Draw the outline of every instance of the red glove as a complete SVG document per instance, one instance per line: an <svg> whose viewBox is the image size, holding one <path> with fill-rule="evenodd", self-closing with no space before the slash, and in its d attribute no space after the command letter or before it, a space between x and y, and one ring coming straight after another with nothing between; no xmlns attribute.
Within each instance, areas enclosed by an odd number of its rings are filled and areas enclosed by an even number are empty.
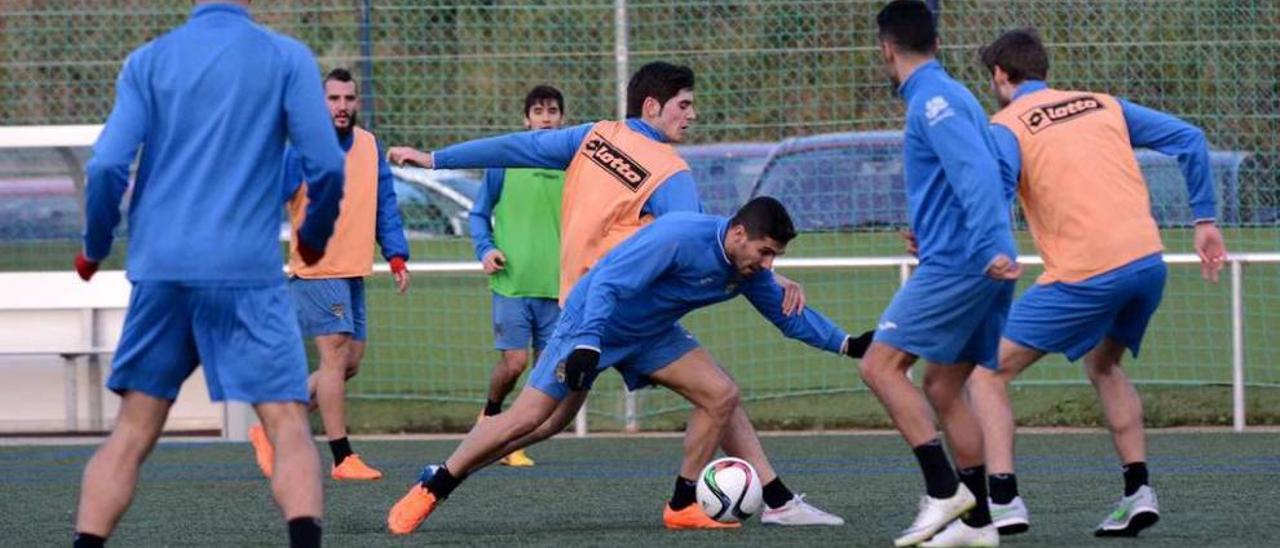
<svg viewBox="0 0 1280 548"><path fill-rule="evenodd" d="M79 252L74 259L74 266L77 273L85 282L89 281L99 268L100 263L86 258L83 252Z"/></svg>
<svg viewBox="0 0 1280 548"><path fill-rule="evenodd" d="M297 248L299 255L305 264L309 266L315 264L321 260L324 255L324 251L317 251L306 244L299 233L294 236L297 243Z"/></svg>
<svg viewBox="0 0 1280 548"><path fill-rule="evenodd" d="M406 263L404 258L399 256L395 256L388 260L392 274L398 274L406 271L407 269Z"/></svg>

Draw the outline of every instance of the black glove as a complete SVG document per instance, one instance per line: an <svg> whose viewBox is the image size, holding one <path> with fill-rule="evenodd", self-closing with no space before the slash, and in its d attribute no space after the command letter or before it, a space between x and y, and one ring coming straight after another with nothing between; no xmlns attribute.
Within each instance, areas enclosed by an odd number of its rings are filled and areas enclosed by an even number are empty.
<svg viewBox="0 0 1280 548"><path fill-rule="evenodd" d="M844 354L852 358L858 359L862 358L872 341L875 332L872 330L863 333L856 337L851 336L847 338L844 350Z"/></svg>
<svg viewBox="0 0 1280 548"><path fill-rule="evenodd" d="M600 360L600 351L589 348L575 348L568 357L564 367L566 384L571 391L582 391L597 368Z"/></svg>

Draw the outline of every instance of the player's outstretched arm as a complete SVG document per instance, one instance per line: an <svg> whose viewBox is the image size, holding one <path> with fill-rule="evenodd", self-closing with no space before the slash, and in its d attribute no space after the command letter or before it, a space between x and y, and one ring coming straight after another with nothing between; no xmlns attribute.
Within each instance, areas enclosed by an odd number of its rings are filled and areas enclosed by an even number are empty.
<svg viewBox="0 0 1280 548"><path fill-rule="evenodd" d="M842 353L848 334L827 317L810 307L806 307L797 314L787 315L782 312L784 295L784 290L777 282L772 271L764 270L744 280L740 287L742 293L759 313L771 322L787 337L798 340L817 348L835 353Z"/></svg>
<svg viewBox="0 0 1280 548"><path fill-rule="evenodd" d="M479 169L492 167L566 169L591 128L591 123L563 129L524 131L469 141L430 152L424 152L408 147L391 147L388 151L388 160L395 165L415 165L430 169Z"/></svg>
<svg viewBox="0 0 1280 548"><path fill-rule="evenodd" d="M83 250L76 256L75 267L81 278L88 281L96 271L100 262L108 256L113 240L114 231L120 220L120 203L127 188L130 168L145 137L148 117L144 78L139 67L146 50L142 49L131 55L125 62L117 80L115 105L93 149L93 154L86 166L86 224L83 239Z"/></svg>

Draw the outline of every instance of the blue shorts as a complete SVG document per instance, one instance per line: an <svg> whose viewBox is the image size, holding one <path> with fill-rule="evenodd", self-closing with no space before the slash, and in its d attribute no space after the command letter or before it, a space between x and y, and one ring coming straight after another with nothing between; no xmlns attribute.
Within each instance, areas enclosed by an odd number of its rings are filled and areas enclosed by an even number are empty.
<svg viewBox="0 0 1280 548"><path fill-rule="evenodd" d="M700 346L695 337L677 323L665 332L657 336L619 346L604 345L597 372L586 381L585 386L589 390L599 372L612 367L617 368L629 390L635 390L652 385L649 375L668 366L689 352ZM558 401L562 400L570 393L564 379L564 363L575 346L572 342L557 336L553 336L546 349L539 357L526 385L540 390Z"/></svg>
<svg viewBox="0 0 1280 548"><path fill-rule="evenodd" d="M1005 332L1005 338L1022 346L1048 353L1064 353L1069 360L1075 361L1093 349L1106 337L1126 345L1136 358L1149 323L1161 301L1167 275L1167 268L1160 253L1133 262L1113 270L1076 283L1053 283L1033 286L1024 293L1013 306Z"/></svg>
<svg viewBox="0 0 1280 548"><path fill-rule="evenodd" d="M304 279L295 277L290 279L289 286L298 312L297 319L303 334L309 338L325 335L348 334L356 341L367 341L367 311L363 278Z"/></svg>
<svg viewBox="0 0 1280 548"><path fill-rule="evenodd" d="M945 274L923 267L914 273L897 293L881 317L873 339L937 364L974 363L993 369L997 367L1000 334L1008 313L1015 287L1015 282L995 280L985 276Z"/></svg>
<svg viewBox="0 0 1280 548"><path fill-rule="evenodd" d="M535 351L542 351L555 328L560 311L557 298L509 297L493 292L492 310L493 331L496 349L500 351L511 350L523 350L529 348L531 343Z"/></svg>
<svg viewBox="0 0 1280 548"><path fill-rule="evenodd" d="M296 401L308 402L307 363L292 301L283 283L262 287L199 287L167 282L142 282L134 284L126 317L107 386L119 394L134 390L162 399L175 400L182 384L198 365L203 365L209 394L213 401L233 400L251 403Z"/></svg>

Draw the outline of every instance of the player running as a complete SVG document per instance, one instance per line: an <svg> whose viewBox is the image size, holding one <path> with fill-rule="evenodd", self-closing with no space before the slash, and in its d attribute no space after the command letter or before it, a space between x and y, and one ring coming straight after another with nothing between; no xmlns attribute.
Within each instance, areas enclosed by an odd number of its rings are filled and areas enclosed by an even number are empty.
<svg viewBox="0 0 1280 548"><path fill-rule="evenodd" d="M964 384L976 365L995 367L999 336L1020 270L1010 224L1009 203L1002 195L999 170L983 110L972 94L949 76L935 59L938 41L932 12L918 0L895 0L877 14L880 46L887 73L907 104L904 143L905 179L911 226L917 238L920 266L886 308L860 369L862 379L885 407L894 423L913 450L925 479L926 491L914 522L895 539L896 546L995 546L1000 539L988 513L981 430L964 397ZM906 374L918 358L926 360L923 395ZM956 463L954 471L937 435L930 405L939 418Z"/></svg>
<svg viewBox="0 0 1280 548"><path fill-rule="evenodd" d="M406 265L409 253L394 189L394 179L373 134L357 126L359 98L356 81L348 70L337 67L324 78L324 95L340 145L346 152L344 194L336 227L324 259L308 266L298 252L296 237L290 246L289 283L303 336L311 337L319 354L319 369L310 375L308 385L312 405L318 407L334 462L329 475L336 480L377 480L383 474L365 463L350 445L345 420L345 384L358 373L367 340L367 314L363 279L372 274L375 239L390 267L400 294L409 288L410 278ZM292 148L286 150L283 186L284 196L294 230L305 223L308 200L299 154ZM269 478L272 474L272 447L260 424L248 431L260 469Z"/></svg>
<svg viewBox="0 0 1280 548"><path fill-rule="evenodd" d="M565 129L514 133L455 145L428 154L408 147L392 147L388 154L393 163L410 163L429 168L470 168L490 166L565 169L566 175L562 210L560 299L562 304L577 280L608 251L657 217L676 211L701 212L696 186L687 166L670 143L680 143L696 117L694 105L694 73L690 68L656 61L639 68L628 84L628 118L624 121L602 121ZM759 459L746 458L757 470L764 484L764 502L769 509L761 518L780 525L841 525L842 519L813 507L794 495L778 476L762 452ZM696 484L690 475L677 478L670 506L678 512L665 515L667 526L677 528L709 526L716 523L693 505ZM744 410L737 411L743 420L731 423L725 445L759 445L758 438ZM788 316L804 308L803 292L796 283L774 274L785 293L780 308ZM870 336L867 332L853 348L860 354Z"/></svg>
<svg viewBox="0 0 1280 548"><path fill-rule="evenodd" d="M1126 347L1137 357L1144 331L1160 302L1167 275L1160 235L1150 211L1148 192L1132 148L1145 147L1178 157L1195 218L1195 248L1200 257L1203 277L1215 281L1227 255L1222 236L1214 224L1215 202L1207 142L1201 130L1172 116L1103 93L1055 90L1045 84L1050 61L1037 35L1030 29L1007 32L981 51L981 60L992 77L992 89L1002 107L991 127L1009 192L1017 187L1032 235L1045 262L1045 271L1012 308L999 351L999 370L979 370L972 378L970 390L983 430L990 477L993 518L1003 533L1023 532L1030 526L1026 506L1018 495L1013 465L1015 424L1006 387L1016 376L1047 353L1063 353L1071 362L1083 358L1086 374L1098 393L1124 472L1124 494L1113 512L1095 529L1096 536L1134 536L1160 519L1156 494L1148 484L1142 402L1120 365Z"/></svg>
<svg viewBox="0 0 1280 548"><path fill-rule="evenodd" d="M443 464L425 468L422 477L390 511L387 525L393 534L410 534L468 476L515 449L522 448L562 431L582 405L598 372L617 367L630 390L657 383L679 393L695 407L686 429L685 452L679 477L694 478L724 440L726 453L752 462L766 460L756 437L731 436L732 425L750 424L740 405L737 384L677 321L691 311L743 295L787 336L834 353L852 354L859 343L818 312L808 309L789 317L781 312L783 293L770 268L795 235L791 219L779 201L766 197L752 199L731 219L694 213L676 213L660 218L614 249L575 286L567 301L554 334L512 409L477 425ZM669 528L727 528L741 525L711 521L692 500L682 509L664 508L664 521ZM767 509L762 521L773 522Z"/></svg>
<svg viewBox="0 0 1280 548"><path fill-rule="evenodd" d="M493 366L487 398L480 420L499 414L505 400L529 364L531 344L535 354L542 351L555 326L558 314L561 201L565 174L561 170L518 168L489 168L486 173L470 214L470 230L476 256L488 274L492 293L492 323L496 349L500 352L500 360ZM564 121L564 98L560 91L550 86L540 85L530 90L524 100L524 124L526 129L561 129ZM516 467L528 467L536 464L522 449L500 459L501 464Z"/></svg>
<svg viewBox="0 0 1280 548"><path fill-rule="evenodd" d="M200 2L184 24L130 53L117 80L116 101L87 165L85 248L75 261L79 276L88 281L108 254L133 161L142 148L129 214L129 251L125 270L134 288L107 386L122 397L116 426L85 467L76 522L75 546L102 546L133 498L141 464L154 446L181 385L198 364L203 366L211 399L252 403L276 449L272 489L287 521L291 546L320 546L323 504L320 465L306 416L307 366L296 314L281 274L278 238L281 162L287 139L298 151L309 187L308 219L298 230L299 254L308 265L319 261L332 232L342 194L342 150L328 125L318 70L310 51L301 43L254 23L244 2Z"/></svg>

